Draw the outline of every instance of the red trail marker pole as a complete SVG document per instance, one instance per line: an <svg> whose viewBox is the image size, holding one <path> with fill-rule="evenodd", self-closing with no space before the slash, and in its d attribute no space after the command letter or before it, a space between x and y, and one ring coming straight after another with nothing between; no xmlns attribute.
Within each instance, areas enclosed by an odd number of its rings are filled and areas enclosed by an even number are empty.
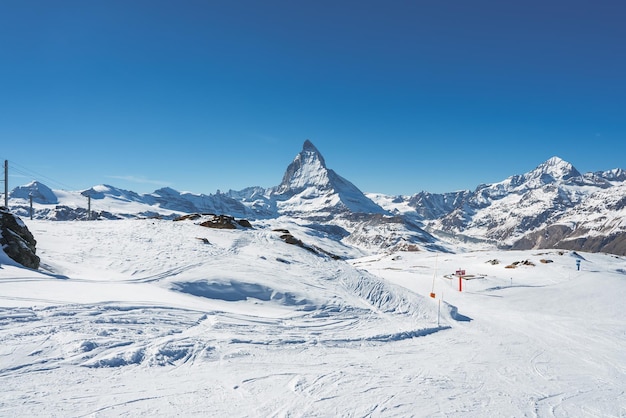
<svg viewBox="0 0 626 418"><path fill-rule="evenodd" d="M462 292L462 276L459 276L459 292Z"/></svg>

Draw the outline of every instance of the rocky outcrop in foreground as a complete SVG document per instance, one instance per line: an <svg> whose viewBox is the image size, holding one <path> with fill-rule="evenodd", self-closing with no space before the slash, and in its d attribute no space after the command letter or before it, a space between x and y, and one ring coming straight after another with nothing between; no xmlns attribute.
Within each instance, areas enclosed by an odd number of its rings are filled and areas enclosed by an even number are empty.
<svg viewBox="0 0 626 418"><path fill-rule="evenodd" d="M39 269L40 260L36 253L36 241L31 233L21 219L8 211L6 207L0 207L0 244L3 250L11 259L24 266L30 268L35 269Z"/></svg>

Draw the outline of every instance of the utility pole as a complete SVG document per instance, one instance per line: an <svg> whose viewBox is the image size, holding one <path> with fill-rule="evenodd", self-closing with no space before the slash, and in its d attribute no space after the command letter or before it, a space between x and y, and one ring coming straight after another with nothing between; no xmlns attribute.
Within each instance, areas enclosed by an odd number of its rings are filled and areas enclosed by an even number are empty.
<svg viewBox="0 0 626 418"><path fill-rule="evenodd" d="M8 211L8 160L5 160L4 163L4 201L5 201L4 205L7 209Z"/></svg>
<svg viewBox="0 0 626 418"><path fill-rule="evenodd" d="M87 220L91 220L91 197L92 196L88 195L88 215Z"/></svg>

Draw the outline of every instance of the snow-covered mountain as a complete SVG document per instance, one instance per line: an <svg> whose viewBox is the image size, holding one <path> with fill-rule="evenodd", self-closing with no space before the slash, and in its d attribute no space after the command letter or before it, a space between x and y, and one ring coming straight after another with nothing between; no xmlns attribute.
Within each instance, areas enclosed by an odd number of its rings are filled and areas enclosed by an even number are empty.
<svg viewBox="0 0 626 418"><path fill-rule="evenodd" d="M20 216L26 217L30 216L30 206L29 197L33 195L33 217L37 219L66 220L87 219L89 207L92 219L116 219L142 217L152 217L173 218L184 214L196 212L202 213L231 214L238 217L257 217L258 212L226 194L203 195L177 191L171 188L162 188L148 194L140 194L105 184L95 186L87 190L77 191L52 190L40 182L35 181L16 188L10 193L10 209Z"/></svg>
<svg viewBox="0 0 626 418"><path fill-rule="evenodd" d="M10 199L14 199L27 202L32 198L33 202L44 205L54 204L58 204L58 198L54 192L49 187L42 183L37 181L34 181L29 184L17 187L10 193Z"/></svg>
<svg viewBox="0 0 626 418"><path fill-rule="evenodd" d="M177 191L171 188L164 188L142 195L103 184L80 192L53 191L38 181L14 189L10 195L11 209L20 216L30 217L29 195L38 196L33 201L33 218L40 219L66 220L73 219L114 219L144 217L157 217L171 219L187 213L207 213L222 214L254 220L277 218L299 219L301 223L309 225L322 234L346 241L359 248L372 249L390 248L412 250L428 248L443 250L442 246L414 220L390 213L372 201L353 184L327 167L323 156L310 141L306 140L301 151L288 166L280 184L272 188L251 187L238 191L205 195Z"/></svg>
<svg viewBox="0 0 626 418"><path fill-rule="evenodd" d="M277 216L296 218L303 220L324 233L329 233L349 244L366 249L388 249L419 250L424 248L445 250L444 246L437 243L434 237L422 229L418 223L406 217L397 215L385 210L375 203L353 184L327 167L323 156L310 141L306 140L301 151L287 168L280 185L270 189L266 194L271 205L276 207Z"/></svg>
<svg viewBox="0 0 626 418"><path fill-rule="evenodd" d="M170 217L193 212L225 213L233 216L257 219L278 217L283 215L305 218L333 217L338 214L355 213L382 214L387 212L369 199L354 185L327 167L323 157L311 142L306 140L302 150L288 167L280 184L271 188L251 187L243 190L205 195L178 191L171 188L162 188L148 194L139 194L107 185L99 185L79 192L53 191L38 180L16 188L10 193L11 208L22 216L29 216L29 197L33 196L36 218L63 219L82 218L87 207L87 196L91 198L92 209L96 217L101 216L108 217L115 216L123 218L149 215Z"/></svg>
<svg viewBox="0 0 626 418"><path fill-rule="evenodd" d="M604 251L626 255L624 216L625 176L622 169L582 174L571 164L557 157L552 157L528 173L512 176L498 183L480 185L473 192L465 191L443 194L432 194L424 192L408 197L396 197L393 202L378 195L371 195L382 207L423 220L429 230L439 236L461 240L471 239L492 242L504 248L528 249L535 248L553 248L584 249L588 251Z"/></svg>
<svg viewBox="0 0 626 418"><path fill-rule="evenodd" d="M528 233L522 238L513 244L513 249L542 248L557 248L580 250L592 252L605 252L622 255L626 254L626 183L621 183L614 186L591 193L572 209L564 212L554 221Z"/></svg>
<svg viewBox="0 0 626 418"><path fill-rule="evenodd" d="M273 189L270 194L277 203L278 212L282 215L314 216L331 217L340 213L358 213L381 214L386 212L361 192L358 188L331 169L327 168L323 157L314 145L310 141L306 140L301 151L287 168L280 185Z"/></svg>
<svg viewBox="0 0 626 418"><path fill-rule="evenodd" d="M193 212L223 214L253 220L284 218L295 219L337 239L364 249L445 249L447 242L486 243L506 248L550 248L555 247L626 254L623 204L626 171L619 169L581 174L572 164L557 157L552 157L527 173L510 177L498 183L480 185L473 191L466 190L440 194L421 192L411 196L389 196L382 194L364 193L355 185L327 167L324 157L310 141L306 139L301 150L287 168L280 184L272 188L250 187L239 191L211 194L196 194L164 188L142 195L103 184L80 192L52 190L38 181L14 189L10 194L10 208L21 217L30 216L29 197L33 197L34 217L40 219L112 219L142 217L172 218ZM91 216L86 197L90 196Z"/></svg>

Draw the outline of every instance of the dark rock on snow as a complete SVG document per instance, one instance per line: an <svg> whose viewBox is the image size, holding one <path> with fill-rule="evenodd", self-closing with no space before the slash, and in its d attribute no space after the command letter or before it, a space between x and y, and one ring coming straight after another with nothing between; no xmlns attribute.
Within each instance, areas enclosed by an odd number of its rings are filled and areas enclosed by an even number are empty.
<svg viewBox="0 0 626 418"><path fill-rule="evenodd" d="M218 229L236 229L239 227L248 228L252 228L251 223L245 219L236 220L234 217L226 215L218 215L207 213L200 214L198 213L192 213L175 218L174 221L195 220L202 220L199 224L200 226Z"/></svg>
<svg viewBox="0 0 626 418"><path fill-rule="evenodd" d="M34 269L39 269L40 260L36 254L36 241L31 233L21 219L8 211L5 207L0 207L0 245L9 258L26 267Z"/></svg>

